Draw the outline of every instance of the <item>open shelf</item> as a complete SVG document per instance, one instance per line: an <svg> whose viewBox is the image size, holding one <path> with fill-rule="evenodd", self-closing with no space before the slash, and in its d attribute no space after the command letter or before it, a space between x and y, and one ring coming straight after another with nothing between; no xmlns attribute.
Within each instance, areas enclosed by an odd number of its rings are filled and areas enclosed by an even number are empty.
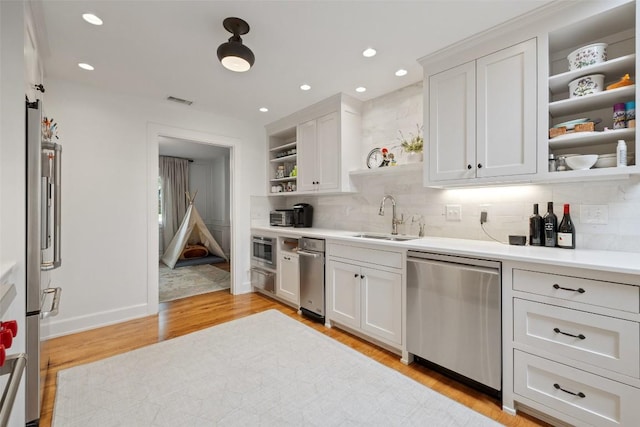
<svg viewBox="0 0 640 427"><path fill-rule="evenodd" d="M608 90L590 95L557 101L549 103L549 114L553 117L563 116L574 113L595 110L601 108L610 107L617 103L624 102L635 99L636 84L615 89Z"/></svg>
<svg viewBox="0 0 640 427"><path fill-rule="evenodd" d="M360 176L383 175L397 175L405 173L409 173L421 171L423 170L423 162L415 163L402 164L394 166L389 166L372 169L366 169L350 171L349 174L351 176Z"/></svg>
<svg viewBox="0 0 640 427"><path fill-rule="evenodd" d="M630 128L626 129L619 129L600 132L583 132L572 134L572 137L567 139L559 137L555 138L549 140L549 148L554 149L569 148L579 146L581 147L586 146L599 145L614 142L621 139L626 141L635 140L635 128Z"/></svg>
<svg viewBox="0 0 640 427"><path fill-rule="evenodd" d="M556 94L568 91L568 86L570 82L580 77L593 74L604 74L608 77L612 77L614 81L616 77L620 78L626 74L635 75L635 69L636 53L606 61L602 63L552 76L549 79L549 88L552 94Z"/></svg>

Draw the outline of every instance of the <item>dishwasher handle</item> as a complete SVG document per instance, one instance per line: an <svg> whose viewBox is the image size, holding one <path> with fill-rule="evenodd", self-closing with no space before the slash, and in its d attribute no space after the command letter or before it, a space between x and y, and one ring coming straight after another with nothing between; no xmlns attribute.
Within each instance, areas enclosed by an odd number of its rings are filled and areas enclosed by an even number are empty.
<svg viewBox="0 0 640 427"><path fill-rule="evenodd" d="M300 255L316 258L320 257L323 254L318 253L308 252L303 250L299 250L296 252Z"/></svg>
<svg viewBox="0 0 640 427"><path fill-rule="evenodd" d="M454 262L442 261L427 259L409 258L406 260L410 263L433 265L451 268L455 266L455 268L460 269L488 274L497 275L501 274L499 268L477 266L473 265L456 263Z"/></svg>

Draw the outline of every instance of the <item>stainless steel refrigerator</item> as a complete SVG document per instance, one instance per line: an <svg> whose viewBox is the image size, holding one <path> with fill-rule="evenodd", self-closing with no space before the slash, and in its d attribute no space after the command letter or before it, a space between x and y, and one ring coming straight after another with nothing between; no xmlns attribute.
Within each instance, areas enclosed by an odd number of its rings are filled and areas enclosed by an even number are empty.
<svg viewBox="0 0 640 427"><path fill-rule="evenodd" d="M26 206L27 210L26 227L26 349L27 355L26 378L26 426L37 426L39 422L42 400L49 359L45 345L41 342L43 323L43 319L57 314L60 300L61 288L51 286L49 271L59 267L61 263L61 145L54 142L42 140L42 103L38 100L31 102L26 100L26 159L27 183Z"/></svg>

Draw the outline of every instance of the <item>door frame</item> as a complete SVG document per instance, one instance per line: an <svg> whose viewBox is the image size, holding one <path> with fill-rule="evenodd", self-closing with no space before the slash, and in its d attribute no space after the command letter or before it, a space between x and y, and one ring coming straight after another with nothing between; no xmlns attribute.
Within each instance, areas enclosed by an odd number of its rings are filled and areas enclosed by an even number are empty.
<svg viewBox="0 0 640 427"><path fill-rule="evenodd" d="M234 219L237 211L236 183L238 182L236 162L236 149L240 139L199 131L180 128L149 122L147 126L147 253L147 300L148 314L157 314L159 307L159 274L158 263L159 243L157 201L157 186L159 170L159 137L179 139L201 144L220 146L229 149L229 175L230 195L229 218L231 227L230 248L231 261L230 266L230 292L235 295L238 288L236 280L240 275L235 274L238 263L240 248L235 244L236 240L235 236L237 232Z"/></svg>

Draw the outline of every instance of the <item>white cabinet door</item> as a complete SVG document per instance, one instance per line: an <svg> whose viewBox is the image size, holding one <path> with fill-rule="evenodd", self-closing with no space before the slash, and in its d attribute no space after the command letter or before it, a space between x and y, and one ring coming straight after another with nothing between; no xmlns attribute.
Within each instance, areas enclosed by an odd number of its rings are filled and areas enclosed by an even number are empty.
<svg viewBox="0 0 640 427"><path fill-rule="evenodd" d="M361 280L360 276L361 270L359 266L354 265L331 260L329 264L328 272L329 270L328 284L329 288L327 306L327 314L330 320L334 320L346 326L356 328L360 328L361 307L361 298L360 294Z"/></svg>
<svg viewBox="0 0 640 427"><path fill-rule="evenodd" d="M317 161L316 157L317 135L317 120L311 120L297 126L297 162L298 168L297 191L311 191L316 189L316 167Z"/></svg>
<svg viewBox="0 0 640 427"><path fill-rule="evenodd" d="M536 39L530 40L481 58L477 60L477 102L476 177L488 177L536 173L536 93L537 89L536 54Z"/></svg>
<svg viewBox="0 0 640 427"><path fill-rule="evenodd" d="M475 95L476 91L475 82L475 62L470 62L429 77L429 177L431 181L461 179L475 177L475 155L476 138Z"/></svg>
<svg viewBox="0 0 640 427"><path fill-rule="evenodd" d="M340 142L338 113L335 112L322 117L317 120L316 155L317 162L316 173L316 179L318 191L331 190L338 190L340 183Z"/></svg>
<svg viewBox="0 0 640 427"><path fill-rule="evenodd" d="M284 252L279 254L278 267L278 285L276 291L277 296L293 303L299 306L300 285L299 262L299 258L297 254Z"/></svg>
<svg viewBox="0 0 640 427"><path fill-rule="evenodd" d="M402 282L400 274L362 267L362 310L361 329L371 334L395 343L401 344L402 340Z"/></svg>

